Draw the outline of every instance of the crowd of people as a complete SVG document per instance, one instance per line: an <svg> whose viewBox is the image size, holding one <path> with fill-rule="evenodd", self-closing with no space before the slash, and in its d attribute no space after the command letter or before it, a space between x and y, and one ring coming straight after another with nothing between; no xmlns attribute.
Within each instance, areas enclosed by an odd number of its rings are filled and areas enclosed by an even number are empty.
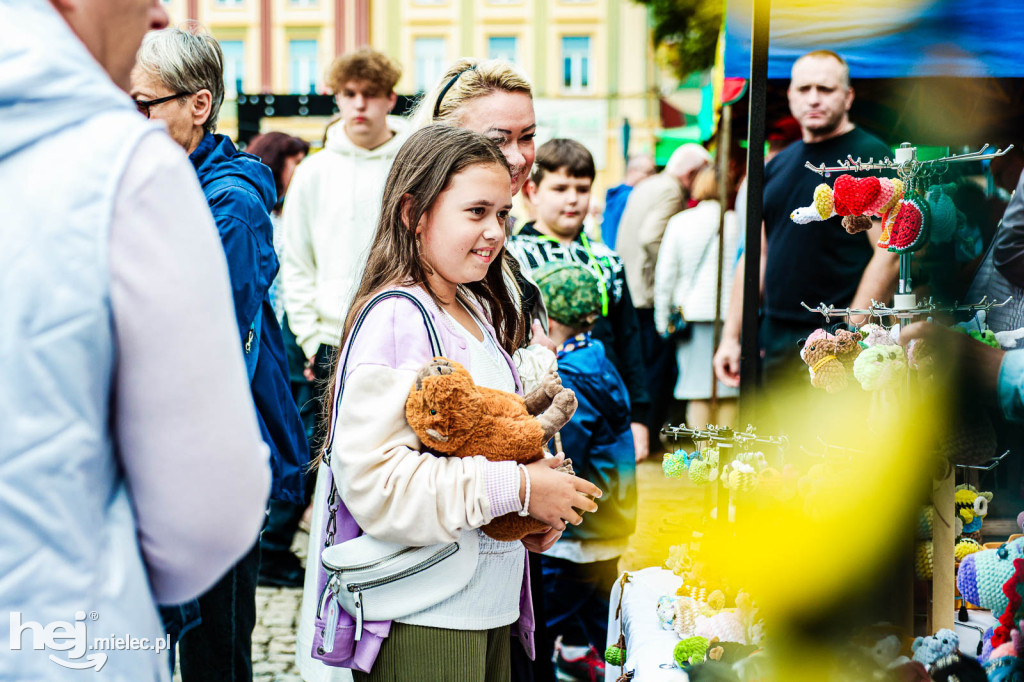
<svg viewBox="0 0 1024 682"><path fill-rule="evenodd" d="M102 671L112 679L168 679L177 659L184 680L251 680L257 584L303 588L295 658L305 680L554 680L555 673L591 675L601 668L611 587L637 518L636 464L660 449L658 435L673 401L685 401L690 424L734 422L739 368L743 216L735 190L722 197L713 157L701 144L682 144L659 173L647 155L629 159L623 183L608 190L599 232L587 230L597 169L591 152L576 140L557 138L535 147L537 125L530 79L508 61L462 58L450 65L408 119L392 116L401 66L369 47L337 57L326 77L341 113L316 154L302 139L270 131L240 150L216 130L224 94L222 49L199 25L171 28L162 3L155 0L54 0L0 5L0 173L7 210L0 253L0 404L4 404L0 443L0 606L36 623L68 622L77 611L99 613L104 630L171 642L169 657L144 650L111 652ZM835 226L806 230L788 218L811 195L817 179L802 164L887 153L884 144L849 121L853 92L844 60L832 52L813 52L795 62L788 99L801 136L766 167L762 262L766 382L793 369L796 342L818 325L800 301L866 302L886 299L895 287L897 259L875 245L879 226L855 236ZM467 369L476 385L530 397L551 386L552 369L575 397L575 412L544 459L524 463L434 455L406 420L406 397L438 350ZM365 536L411 548L441 544L476 548L468 580L450 596L388 620L369 620L339 607L321 560L325 548ZM17 679L57 679L74 671L14 644L0 671ZM495 540L479 529L507 513L531 517L545 529L513 542ZM304 517L310 525L305 568L289 549ZM27 642L34 630L0 621L0 641ZM515 224L512 198L522 192L530 216ZM998 376L1001 360L985 350L978 359ZM720 346L714 348L719 310L726 316Z"/></svg>

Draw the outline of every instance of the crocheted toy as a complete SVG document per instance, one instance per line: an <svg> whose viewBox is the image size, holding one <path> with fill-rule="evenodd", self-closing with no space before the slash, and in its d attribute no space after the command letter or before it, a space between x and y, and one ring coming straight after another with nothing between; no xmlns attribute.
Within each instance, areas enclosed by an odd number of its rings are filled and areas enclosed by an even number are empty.
<svg viewBox="0 0 1024 682"><path fill-rule="evenodd" d="M666 452L663 456L662 468L664 474L667 478L680 479L684 477L691 462L691 458L690 454L681 449L670 453Z"/></svg>
<svg viewBox="0 0 1024 682"><path fill-rule="evenodd" d="M791 220L798 224L807 224L811 222L824 221L837 214L833 211L833 191L829 185L822 183L815 187L812 204L808 206L799 208L791 213Z"/></svg>
<svg viewBox="0 0 1024 682"><path fill-rule="evenodd" d="M731 611L723 611L708 617L698 618L693 630L693 634L707 638L709 641L715 639L721 641L736 642L744 644L748 644L746 628L739 615Z"/></svg>
<svg viewBox="0 0 1024 682"><path fill-rule="evenodd" d="M915 574L918 579L925 580L930 580L933 575L933 540L918 542L915 547Z"/></svg>
<svg viewBox="0 0 1024 682"><path fill-rule="evenodd" d="M932 529L934 517L934 507L929 505L921 508L919 511L917 523L915 530L915 539L928 539L932 538Z"/></svg>
<svg viewBox="0 0 1024 682"><path fill-rule="evenodd" d="M899 637L895 635L888 635L879 640L871 647L864 650L869 655L879 668L891 670L904 664L910 661L908 657L900 655L902 644Z"/></svg>
<svg viewBox="0 0 1024 682"><path fill-rule="evenodd" d="M902 198L903 192L903 183L900 179L879 178L879 192L875 201L866 209L865 214L875 217L881 217L887 212Z"/></svg>
<svg viewBox="0 0 1024 682"><path fill-rule="evenodd" d="M964 599L970 604L999 613L1005 609L1009 601L1001 589L1014 572L1014 559L1024 558L1024 538L1019 538L994 549L989 549L969 554L961 561L957 576L957 586Z"/></svg>
<svg viewBox="0 0 1024 682"><path fill-rule="evenodd" d="M459 364L444 358L435 358L418 372L406 404L406 419L426 448L436 453L458 457L482 455L493 461L513 461L524 464L543 458L543 446L574 414L577 404L574 392L563 387L556 372L551 371L543 379L540 386L524 398L514 394L475 385L468 371ZM513 541L544 529L545 523L511 513L496 518L481 529L495 540Z"/></svg>
<svg viewBox="0 0 1024 682"><path fill-rule="evenodd" d="M669 553L665 563L665 568L680 576L691 569L693 562L692 558L688 553L688 548L684 545L674 545L669 548Z"/></svg>
<svg viewBox="0 0 1024 682"><path fill-rule="evenodd" d="M672 630L676 611L676 604L681 597L673 595L666 595L659 597L656 608L660 628L664 630Z"/></svg>
<svg viewBox="0 0 1024 682"><path fill-rule="evenodd" d="M940 659L956 652L959 644L959 637L950 629L940 629L935 635L927 637L917 637L912 644L913 660L921 663L926 666L930 666Z"/></svg>
<svg viewBox="0 0 1024 682"><path fill-rule="evenodd" d="M690 463L689 472L689 480L695 484L702 485L717 480L719 475L719 451L717 447L707 449L701 453Z"/></svg>
<svg viewBox="0 0 1024 682"><path fill-rule="evenodd" d="M836 393L846 388L848 384L847 371L842 362L837 358L835 340L828 338L812 338L813 334L805 343L800 353L801 358L808 366L812 386L823 389L830 393Z"/></svg>
<svg viewBox="0 0 1024 682"><path fill-rule="evenodd" d="M677 666L684 669L692 664L703 662L709 647L709 642L705 637L694 636L683 640L677 643L674 649L673 658Z"/></svg>
<svg viewBox="0 0 1024 682"><path fill-rule="evenodd" d="M965 533L973 533L981 530L983 519L987 516L988 506L994 496L992 492L979 492L972 486L967 484L957 485L955 491L955 503L957 515L958 535Z"/></svg>
<svg viewBox="0 0 1024 682"><path fill-rule="evenodd" d="M931 240L936 243L947 243L952 239L957 225L957 209L949 193L953 189L955 189L955 185L936 185L931 188L927 195L927 200L932 222L931 229Z"/></svg>
<svg viewBox="0 0 1024 682"><path fill-rule="evenodd" d="M999 617L999 624L993 631L989 644L992 648L990 656L995 657L1006 655L1018 655L1019 651L1021 621L1024 616L1024 609L1022 605L1024 601L1024 559L1015 559L1013 563L1014 573L1002 586L1002 590L1008 601L1007 605Z"/></svg>
<svg viewBox="0 0 1024 682"><path fill-rule="evenodd" d="M604 656L605 662L611 665L620 667L624 665L626 659L625 638L621 633L616 643L611 645L606 648Z"/></svg>
<svg viewBox="0 0 1024 682"><path fill-rule="evenodd" d="M723 467L723 485L732 490L739 492L748 492L752 490L756 487L758 480L757 474L753 466L739 461L734 461Z"/></svg>
<svg viewBox="0 0 1024 682"><path fill-rule="evenodd" d="M857 178L851 175L845 174L838 176L833 186L833 193L834 209L837 214L844 216L858 216L866 214L869 207L875 206L881 191L881 184L879 178L871 176L862 178Z"/></svg>
<svg viewBox="0 0 1024 682"><path fill-rule="evenodd" d="M860 328L861 340L862 347L868 348L874 346L896 345L896 341L893 338L891 331L877 324L869 323Z"/></svg>
<svg viewBox="0 0 1024 682"><path fill-rule="evenodd" d="M916 196L900 200L900 209L893 225L888 243L888 250L897 253L906 253L915 251L923 247L928 239L931 221L929 208L927 202Z"/></svg>
<svg viewBox="0 0 1024 682"><path fill-rule="evenodd" d="M735 461L751 466L755 472L759 472L767 466L767 461L764 453L759 451L745 451L736 454Z"/></svg>
<svg viewBox="0 0 1024 682"><path fill-rule="evenodd" d="M893 386L905 376L908 368L905 352L902 347L894 345L890 346L876 345L863 350L855 360L853 370L854 376L860 383L864 390L873 391Z"/></svg>
<svg viewBox="0 0 1024 682"><path fill-rule="evenodd" d="M889 247L896 221L902 204L898 202L882 216L882 231L877 246L880 248L887 248Z"/></svg>
<svg viewBox="0 0 1024 682"><path fill-rule="evenodd" d="M863 216L845 216L842 221L843 228L851 235L867 231L872 227L872 221L870 217Z"/></svg>
<svg viewBox="0 0 1024 682"><path fill-rule="evenodd" d="M975 340L998 349L1001 347L995 334L991 329L980 330L972 329L968 330L962 326L957 325L951 328L955 331L967 334Z"/></svg>
<svg viewBox="0 0 1024 682"><path fill-rule="evenodd" d="M918 371L920 376L926 379L934 376L935 366L935 357L934 350L926 339L915 338L908 344L907 349L908 366Z"/></svg>
<svg viewBox="0 0 1024 682"><path fill-rule="evenodd" d="M853 332L843 329L839 329L834 333L835 351L835 355L849 372L852 372L854 363L856 359L864 348L860 345L863 338L859 332Z"/></svg>
<svg viewBox="0 0 1024 682"><path fill-rule="evenodd" d="M972 538L962 538L955 544L954 551L955 561L959 563L967 556L976 552L983 551L984 547L976 540Z"/></svg>

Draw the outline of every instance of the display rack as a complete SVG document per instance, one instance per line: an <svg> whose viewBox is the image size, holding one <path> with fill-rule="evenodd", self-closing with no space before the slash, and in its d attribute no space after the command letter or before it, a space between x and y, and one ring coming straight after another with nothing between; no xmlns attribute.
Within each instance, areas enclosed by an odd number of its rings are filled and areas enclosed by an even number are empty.
<svg viewBox="0 0 1024 682"><path fill-rule="evenodd" d="M738 431L731 428L708 424L704 429L686 427L685 425L663 427L660 433L673 440L691 440L694 444L703 443L710 443L719 448L733 449L733 453L739 453L754 445L766 445L778 447L780 454L789 443L789 439L785 435L775 436L758 436L753 425L748 425L745 431ZM718 521L722 523L735 521L735 507L732 491L723 490L724 480L719 476L714 485L708 487L704 502L705 512L715 507ZM728 453L722 452L720 456L725 457ZM725 465L726 461L721 461L721 465ZM711 517L705 513L705 518Z"/></svg>
<svg viewBox="0 0 1024 682"><path fill-rule="evenodd" d="M1001 303L984 298L977 303L961 305L955 303L951 306L936 305L931 298L920 304L912 291L911 270L911 252L904 252L899 255L899 281L893 304L888 306L873 300L869 309L837 308L830 304L820 303L815 309L802 302L804 309L819 313L827 319L856 317L873 318L896 318L902 329L915 319L929 316L936 312L975 312L1005 305L1010 302L1011 297ZM983 161L1003 156L1012 149L1013 145L991 152L987 143L979 151L922 161L917 159L917 148L905 142L895 152L895 160L886 156L882 161L855 159L851 156L831 167L805 163L806 168L824 177L829 177L834 173L853 173L871 171L894 171L906 183L908 196L917 182L941 176L952 163ZM927 627L930 632L953 627L955 582L954 567L954 528L950 525L936 524L933 537L933 566L932 593L928 611ZM953 468L942 480L933 480L932 501L936 509L955 509L954 493L955 481ZM999 464L1000 457L992 466Z"/></svg>
<svg viewBox="0 0 1024 682"><path fill-rule="evenodd" d="M1013 144L993 152L988 152L990 145L986 144L976 152L948 156L930 160L918 161L916 155L916 148L905 141L895 153L895 160L890 160L887 155L882 161L874 161L873 157L866 162L848 155L848 161L837 161L837 166L827 167L823 164L817 166L805 161L805 167L825 177L829 177L836 172L854 172L895 170L902 177L913 179L923 174L940 175L944 173L949 163L983 161L1003 156L1013 148Z"/></svg>

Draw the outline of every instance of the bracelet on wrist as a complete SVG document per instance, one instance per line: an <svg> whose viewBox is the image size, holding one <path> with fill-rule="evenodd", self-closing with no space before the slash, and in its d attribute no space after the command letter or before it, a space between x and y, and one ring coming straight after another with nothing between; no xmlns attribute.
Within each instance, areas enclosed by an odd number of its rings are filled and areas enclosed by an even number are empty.
<svg viewBox="0 0 1024 682"><path fill-rule="evenodd" d="M524 499L522 509L518 512L519 516L525 517L529 515L529 507L531 492L531 481L529 473L525 465L520 463L518 465L522 471L525 478L525 488Z"/></svg>

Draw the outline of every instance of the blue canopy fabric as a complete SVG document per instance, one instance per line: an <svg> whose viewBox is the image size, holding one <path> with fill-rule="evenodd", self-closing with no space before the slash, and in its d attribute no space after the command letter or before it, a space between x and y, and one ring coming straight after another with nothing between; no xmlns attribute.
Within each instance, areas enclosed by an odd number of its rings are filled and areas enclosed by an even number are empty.
<svg viewBox="0 0 1024 682"><path fill-rule="evenodd" d="M768 74L769 79L788 79L793 62L802 55L816 49L834 50L847 60L853 79L895 78L941 76L968 77L1024 77L1024 0L798 0L772 0ZM724 43L724 77L749 78L752 0L727 0Z"/></svg>

